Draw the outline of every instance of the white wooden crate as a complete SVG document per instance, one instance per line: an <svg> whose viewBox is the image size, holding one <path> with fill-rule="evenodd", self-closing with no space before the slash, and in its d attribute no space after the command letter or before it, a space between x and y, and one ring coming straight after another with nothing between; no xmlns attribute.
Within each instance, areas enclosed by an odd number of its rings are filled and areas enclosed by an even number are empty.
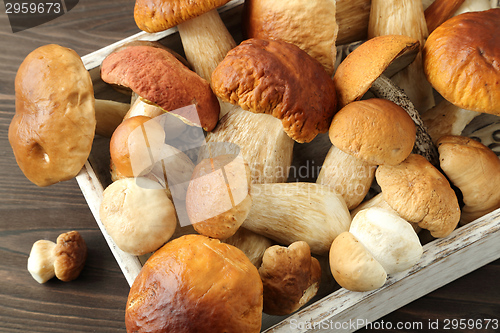
<svg viewBox="0 0 500 333"><path fill-rule="evenodd" d="M424 246L424 253L418 264L404 272L390 276L383 287L371 292L351 292L342 288L337 290L288 317L264 316L262 328L264 332L322 332L333 330L340 332L351 332L362 327L362 324L374 321L393 311L478 268L500 258L500 209L455 230L449 237L432 241ZM109 159L108 140L97 138L90 157L77 178L78 183L87 202L101 230L127 281L131 285L142 267L141 259L120 250L106 231L99 217L99 209L104 188L109 184ZM102 60L115 48L128 42L136 40L161 40L177 38L177 29L173 28L160 33L150 34L142 32L83 57L83 62L91 74L96 96L109 94L113 95L112 89L100 80L99 70ZM240 14L244 0L233 0L220 9L222 16L233 20Z"/></svg>

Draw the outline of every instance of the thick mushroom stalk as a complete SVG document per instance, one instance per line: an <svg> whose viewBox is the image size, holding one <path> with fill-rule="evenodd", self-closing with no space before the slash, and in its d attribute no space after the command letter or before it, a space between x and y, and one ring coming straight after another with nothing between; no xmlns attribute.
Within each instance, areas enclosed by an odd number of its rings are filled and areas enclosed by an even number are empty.
<svg viewBox="0 0 500 333"><path fill-rule="evenodd" d="M428 31L421 0L372 0L369 26L368 33L368 38L384 35L405 35L419 40L421 50L428 35ZM414 61L391 78L396 84L404 90L406 94L418 110L422 112L435 105L431 84L430 85L425 76L423 69L422 53L419 52Z"/></svg>

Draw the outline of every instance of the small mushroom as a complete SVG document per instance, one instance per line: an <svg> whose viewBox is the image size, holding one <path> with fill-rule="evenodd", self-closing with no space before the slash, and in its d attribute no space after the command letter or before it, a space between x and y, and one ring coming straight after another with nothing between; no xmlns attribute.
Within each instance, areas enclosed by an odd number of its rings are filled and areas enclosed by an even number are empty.
<svg viewBox="0 0 500 333"><path fill-rule="evenodd" d="M376 179L382 190L383 198L405 221L418 223L419 227L429 230L433 237L447 237L456 227L460 218L460 210L457 197L445 176L421 155L412 154L403 162L394 166L385 165L377 167Z"/></svg>
<svg viewBox="0 0 500 333"><path fill-rule="evenodd" d="M393 211L376 207L372 207L361 211L355 216L348 231L341 234L333 242L330 251L330 264L332 273L337 283L348 290L357 291L369 291L379 288L385 283L387 276L408 269L417 263L423 252L419 239L411 226Z"/></svg>
<svg viewBox="0 0 500 333"><path fill-rule="evenodd" d="M240 227L234 235L224 240L224 242L231 245L236 247L245 253L245 254L254 265L258 268L261 266L263 256L266 250L274 244L270 239L266 237L253 232L245 228Z"/></svg>
<svg viewBox="0 0 500 333"><path fill-rule="evenodd" d="M84 267L87 257L87 247L85 242L78 231L69 231L58 236L56 243L48 240L39 240L33 244L28 260L27 268L34 279L39 283L44 283L51 279L55 276L60 280L65 282L74 280L79 276Z"/></svg>
<svg viewBox="0 0 500 333"><path fill-rule="evenodd" d="M492 150L480 143L470 138L459 136L444 136L438 142L438 147L440 155L440 164L442 169L453 184L459 188L463 196L464 206L462 207L461 224L466 224L500 207L500 194L499 190L500 184L500 160Z"/></svg>
<svg viewBox="0 0 500 333"><path fill-rule="evenodd" d="M129 47L115 51L105 58L101 66L101 77L105 82L130 88L149 103L154 103L166 111L172 112L183 118L191 124L202 127L205 131L211 131L217 123L219 117L220 107L217 99L210 87L209 83L183 65L174 55L164 49L142 45ZM184 107L195 104L195 109Z"/></svg>
<svg viewBox="0 0 500 333"><path fill-rule="evenodd" d="M262 263L259 269L259 273L263 284L263 312L272 315L285 315L293 313L303 306L315 296L319 288L321 277L321 267L319 261L311 255L310 249L307 243L302 241L297 241L286 247L276 245L269 248L265 251Z"/></svg>
<svg viewBox="0 0 500 333"><path fill-rule="evenodd" d="M214 238L225 239L234 235L249 213L252 202L250 194L250 169L241 156L229 155L222 155L217 157L202 160L195 168L186 193L186 206L189 219L198 233Z"/></svg>
<svg viewBox="0 0 500 333"><path fill-rule="evenodd" d="M297 46L306 52L321 63L329 75L333 75L336 56L336 48L335 43L339 29L336 20L336 2L329 0L317 0L275 1L254 0L245 2L243 21L245 33L247 38L269 39L282 40Z"/></svg>
<svg viewBox="0 0 500 333"><path fill-rule="evenodd" d="M354 209L365 197L373 181L376 166L385 164L395 165L405 160L412 151L414 145L416 132L415 124L407 113L400 107L394 103L387 100L376 98L352 102L339 111L334 117L329 130L329 136L333 145L324 162L317 180L318 183L333 186L345 199L349 209ZM345 157L346 153L354 157ZM337 151L341 150L344 154Z"/></svg>
<svg viewBox="0 0 500 333"><path fill-rule="evenodd" d="M74 178L81 170L91 151L96 125L93 85L89 74L85 68L81 59L73 50L54 44L38 47L26 57L18 69L15 82L16 100L16 112L9 126L8 137L19 167L30 181L39 186L47 186Z"/></svg>
<svg viewBox="0 0 500 333"><path fill-rule="evenodd" d="M104 190L99 212L100 218L106 230L118 247L124 252L139 256L155 251L170 239L176 229L177 223L176 210L165 189L155 181L142 177L136 178L126 178L115 181Z"/></svg>

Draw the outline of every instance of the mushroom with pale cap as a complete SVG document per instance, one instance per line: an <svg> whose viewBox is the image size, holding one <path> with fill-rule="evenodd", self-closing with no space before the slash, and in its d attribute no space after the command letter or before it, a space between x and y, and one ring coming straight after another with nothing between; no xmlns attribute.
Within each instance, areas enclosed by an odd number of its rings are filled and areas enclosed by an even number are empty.
<svg viewBox="0 0 500 333"><path fill-rule="evenodd" d="M355 208L365 197L373 181L376 166L385 164L392 165L398 164L407 158L414 146L416 134L416 127L409 115L399 106L388 100L374 98L370 99L352 102L339 111L334 117L329 130L329 137L333 145L326 157L317 180L317 183L333 186L345 199L349 209Z"/></svg>
<svg viewBox="0 0 500 333"><path fill-rule="evenodd" d="M500 191L498 190L500 186L500 160L493 151L479 142L467 137L459 136L444 136L437 142L440 155L440 164L442 169L453 184L459 188L462 194L464 205L462 209L460 224L466 224L500 207Z"/></svg>
<svg viewBox="0 0 500 333"><path fill-rule="evenodd" d="M65 282L74 280L79 276L85 265L87 257L87 247L85 242L78 231L69 231L58 236L56 243L48 240L40 240L35 242L32 247L28 260L27 266L28 270L32 276L37 282L42 283L46 282L55 276L60 280Z"/></svg>
<svg viewBox="0 0 500 333"><path fill-rule="evenodd" d="M385 165L379 166L376 171L376 179L381 188L384 200L406 221L418 223L419 227L429 230L432 236L438 238L447 236L457 227L460 217L460 209L457 197L445 176L435 167L421 155L411 154L406 160L396 166Z"/></svg>
<svg viewBox="0 0 500 333"><path fill-rule="evenodd" d="M336 48L335 43L338 31L338 26L336 22L336 2L331 0L301 0L285 1L274 0L269 1L258 0L245 1L243 21L246 38L271 39L282 40L295 45L299 47L321 63L329 75L333 75L336 56Z"/></svg>
<svg viewBox="0 0 500 333"><path fill-rule="evenodd" d="M167 191L161 185L154 181L143 177L126 178L115 181L104 190L99 212L101 220L108 233L122 251L135 255L142 255L155 251L170 239L176 229L177 223L176 211Z"/></svg>
<svg viewBox="0 0 500 333"><path fill-rule="evenodd" d="M217 123L219 117L220 107L217 99L213 93L208 82L189 69L168 51L161 48L143 45L131 46L113 52L104 59L101 66L101 79L107 83L127 87L149 102L157 105L166 111L170 111L190 124L202 127L205 131L211 131ZM186 108L186 106L195 104L195 108Z"/></svg>
<svg viewBox="0 0 500 333"><path fill-rule="evenodd" d="M10 123L8 137L19 167L30 181L39 186L46 186L75 177L83 167L91 151L96 125L93 85L89 74L85 68L81 59L73 50L54 44L50 44L38 48L30 53L24 60L18 70L15 81L16 101L16 113Z"/></svg>
<svg viewBox="0 0 500 333"><path fill-rule="evenodd" d="M272 315L285 315L293 313L303 306L315 296L319 288L322 271L319 261L311 255L310 249L307 243L302 241L297 241L286 247L275 245L266 250L263 257L262 264L259 269L259 273L263 284L263 312Z"/></svg>
<svg viewBox="0 0 500 333"><path fill-rule="evenodd" d="M357 291L371 291L384 285L387 275L404 271L417 263L423 253L423 249L418 237L411 226L407 222L392 211L377 207L373 207L360 211L354 218L348 232L344 232L336 238L332 244L329 255L331 271L337 283L348 290Z"/></svg>

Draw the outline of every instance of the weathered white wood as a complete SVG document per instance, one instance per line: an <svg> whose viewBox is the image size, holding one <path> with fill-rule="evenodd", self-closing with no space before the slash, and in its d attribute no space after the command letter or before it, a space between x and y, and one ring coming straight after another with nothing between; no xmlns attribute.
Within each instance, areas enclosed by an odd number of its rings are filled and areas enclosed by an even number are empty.
<svg viewBox="0 0 500 333"><path fill-rule="evenodd" d="M436 240L424 246L424 253L419 263L409 270L390 276L383 287L371 292L351 292L342 288L299 312L287 318L264 332L270 333L289 332L293 325L303 325L305 329L298 329L293 332L320 332L328 325L339 332L352 332L375 320L486 264L500 258L500 209L499 209L463 227L459 228L446 238ZM308 329L307 323L319 325L323 321L322 329ZM424 331L429 324L424 322Z"/></svg>
<svg viewBox="0 0 500 333"><path fill-rule="evenodd" d="M263 332L288 332L292 331L297 332L320 332L328 331L351 332L362 327L366 323L372 322L408 303L500 257L500 209L454 231L448 238L433 241L424 247L424 253L419 263L409 270L390 277L383 287L372 292L358 293L340 289L287 318L263 315ZM99 180L107 178L97 174L94 170L107 170L108 160L98 161L93 155L89 160L100 165L87 163L76 178L91 211L127 281L131 285L139 272L145 259L130 255L120 250L107 233L99 217L99 209L105 184ZM114 48L134 40L158 40L175 33L177 29L173 28L162 33L150 34L142 32L83 57L83 62L91 74L96 92L111 89L100 80L99 67L102 61ZM231 10L242 5L245 0L233 0L219 10L221 12ZM307 324L324 323L310 330ZM423 332L427 323L423 322Z"/></svg>

